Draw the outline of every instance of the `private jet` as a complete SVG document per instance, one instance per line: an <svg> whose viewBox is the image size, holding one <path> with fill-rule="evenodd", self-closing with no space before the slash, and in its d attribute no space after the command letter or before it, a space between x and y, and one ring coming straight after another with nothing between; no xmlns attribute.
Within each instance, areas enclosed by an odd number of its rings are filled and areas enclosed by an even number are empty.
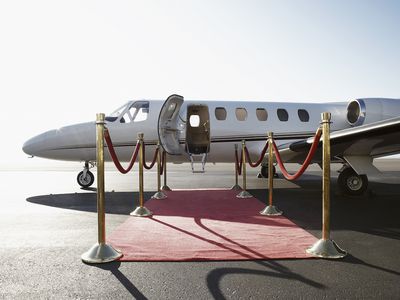
<svg viewBox="0 0 400 300"><path fill-rule="evenodd" d="M106 116L106 124L118 156L121 161L129 161L137 141L137 133L144 133L146 148L146 158L152 159L158 141L167 153L169 162L178 163L190 162L193 172L204 172L206 163L235 162L234 146L245 140L250 154L254 159L259 156L265 144L268 132L273 132L281 156L284 162L302 164L312 143L314 134L319 125L322 112L331 112L331 162L343 164L338 177L338 185L345 194L362 195L367 189L369 176L381 174L373 164L374 158L400 153L400 99L376 98L364 98L341 102L316 103L237 101L215 101L185 100L181 95L172 95L166 100L144 100L130 101L113 112ZM96 147L95 120L45 132L26 141L22 148L27 155L51 159L69 161L79 161L84 163L83 171L78 174L77 181L81 187L90 187L94 181L94 175L88 170L96 164ZM321 165L321 143L312 162ZM260 172L265 178L268 174L267 165L265 156ZM111 162L111 157L106 149L105 160Z"/></svg>

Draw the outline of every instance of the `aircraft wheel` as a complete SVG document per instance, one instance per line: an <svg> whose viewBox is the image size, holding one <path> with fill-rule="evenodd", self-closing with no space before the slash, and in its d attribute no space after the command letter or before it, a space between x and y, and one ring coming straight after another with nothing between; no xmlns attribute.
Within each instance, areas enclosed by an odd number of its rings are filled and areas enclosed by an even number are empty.
<svg viewBox="0 0 400 300"><path fill-rule="evenodd" d="M268 165L265 165L264 167L264 164L261 168L261 174L263 178L268 178ZM273 167L273 174L275 177L276 173L276 169L274 165Z"/></svg>
<svg viewBox="0 0 400 300"><path fill-rule="evenodd" d="M88 171L86 171L86 176L84 176L84 172L82 171L78 174L77 179L77 181L80 186L85 188L89 187L93 184L94 180L94 176L92 172Z"/></svg>
<svg viewBox="0 0 400 300"><path fill-rule="evenodd" d="M357 196L364 194L367 189L368 185L368 179L366 175L358 175L352 168L348 167L347 167L339 174L338 178L338 182L339 186L343 193L350 195Z"/></svg>

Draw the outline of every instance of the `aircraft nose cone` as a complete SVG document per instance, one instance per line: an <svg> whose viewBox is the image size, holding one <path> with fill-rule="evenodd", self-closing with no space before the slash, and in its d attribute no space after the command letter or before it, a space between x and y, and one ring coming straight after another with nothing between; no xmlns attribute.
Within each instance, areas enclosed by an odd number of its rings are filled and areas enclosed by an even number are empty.
<svg viewBox="0 0 400 300"><path fill-rule="evenodd" d="M36 156L40 153L41 149L41 141L43 140L40 134L28 140L24 143L22 148L23 152L24 152L29 155Z"/></svg>
<svg viewBox="0 0 400 300"><path fill-rule="evenodd" d="M41 155L44 149L45 151L46 141L50 138L55 135L55 130L53 130L38 135L28 140L23 144L22 149L26 154L33 156L41 156Z"/></svg>
<svg viewBox="0 0 400 300"><path fill-rule="evenodd" d="M27 140L23 145L22 148L23 152L29 155L33 155L32 152L34 151L31 151L35 148L34 145L33 139L31 139Z"/></svg>

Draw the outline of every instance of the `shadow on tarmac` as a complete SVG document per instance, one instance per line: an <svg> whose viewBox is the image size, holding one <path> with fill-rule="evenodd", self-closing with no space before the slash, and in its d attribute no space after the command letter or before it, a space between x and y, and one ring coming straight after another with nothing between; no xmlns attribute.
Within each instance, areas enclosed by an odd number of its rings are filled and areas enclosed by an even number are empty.
<svg viewBox="0 0 400 300"><path fill-rule="evenodd" d="M400 185L371 182L367 193L362 196L345 196L340 193L335 183L331 182L331 227L336 230L351 230L391 239L400 240L400 218L397 217L400 210L400 202L398 198L400 191ZM297 183L302 189L278 189L274 190L274 203L279 209L283 210L285 216L298 225L307 230L316 230L321 229L322 219L322 189L315 181L311 187L309 182L298 181ZM268 190L254 190L250 192L262 202L267 203Z"/></svg>
<svg viewBox="0 0 400 300"><path fill-rule="evenodd" d="M295 280L312 287L323 290L327 288L326 286L322 284L295 273L286 267L276 261L263 261L254 261L254 263L265 268L265 270L233 267L216 268L209 272L206 278L207 286L214 299L226 299L221 288L220 283L225 276L234 275L251 275L272 277L289 280ZM121 263L119 262L110 262L112 263L100 264L86 264L89 266L93 266L112 273L116 278L135 299L147 299L129 279L119 270ZM349 254L344 260L339 260L338 263L342 263L362 265L368 267L378 270L390 273L394 275L400 276L400 273L392 270L367 263Z"/></svg>
<svg viewBox="0 0 400 300"><path fill-rule="evenodd" d="M89 212L97 212L97 199L95 193L72 193L70 194L55 194L35 196L27 198L26 201L37 204L53 207ZM139 203L138 193L130 192L105 192L105 207L106 213L113 214L128 215ZM155 192L145 193L145 199L149 199Z"/></svg>
<svg viewBox="0 0 400 300"><path fill-rule="evenodd" d="M357 265L361 265L366 267L373 268L373 269L389 273L395 275L400 276L400 272L395 271L385 268L368 263L351 255L352 254L348 254L343 261L344 263L348 263Z"/></svg>
<svg viewBox="0 0 400 300"><path fill-rule="evenodd" d="M224 276L233 275L253 275L278 278L280 279L295 280L318 289L324 289L328 288L324 285L293 272L291 270L275 261L254 261L254 263L265 268L267 270L260 270L254 269L233 267L217 268L214 269L208 273L206 278L207 286L214 299L226 299L220 286L220 283ZM118 262L110 262L112 263L100 264L88 264L86 265L99 268L106 271L110 271L131 295L135 299L142 299L140 300L148 299L119 269L122 263Z"/></svg>
<svg viewBox="0 0 400 300"><path fill-rule="evenodd" d="M284 266L275 261L271 260L272 261L255 261L253 262L269 270L254 269L233 267L216 268L209 272L206 279L207 285L209 290L213 296L214 299L227 299L224 295L220 286L220 282L222 281L223 277L230 275L240 275L242 279L242 275L251 275L280 278L278 279L296 280L302 283L313 287L319 289L323 290L327 288L326 286L310 279L308 279L303 276L299 274L294 273Z"/></svg>
<svg viewBox="0 0 400 300"><path fill-rule="evenodd" d="M106 271L110 271L125 288L132 296L134 299L138 299L143 300L148 299L148 298L144 296L132 282L119 270L121 263L121 262L116 261L118 262L113 262L102 264L85 264L89 266L93 266L101 269Z"/></svg>

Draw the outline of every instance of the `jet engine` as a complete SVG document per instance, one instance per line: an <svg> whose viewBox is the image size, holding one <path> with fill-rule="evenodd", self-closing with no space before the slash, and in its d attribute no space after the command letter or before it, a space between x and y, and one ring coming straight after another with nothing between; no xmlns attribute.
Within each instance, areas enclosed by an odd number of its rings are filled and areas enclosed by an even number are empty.
<svg viewBox="0 0 400 300"><path fill-rule="evenodd" d="M375 122L400 116L400 99L374 98L367 98L363 99L357 99L350 101L347 107L347 116L346 116L348 123L352 126L357 126L361 125Z"/></svg>

